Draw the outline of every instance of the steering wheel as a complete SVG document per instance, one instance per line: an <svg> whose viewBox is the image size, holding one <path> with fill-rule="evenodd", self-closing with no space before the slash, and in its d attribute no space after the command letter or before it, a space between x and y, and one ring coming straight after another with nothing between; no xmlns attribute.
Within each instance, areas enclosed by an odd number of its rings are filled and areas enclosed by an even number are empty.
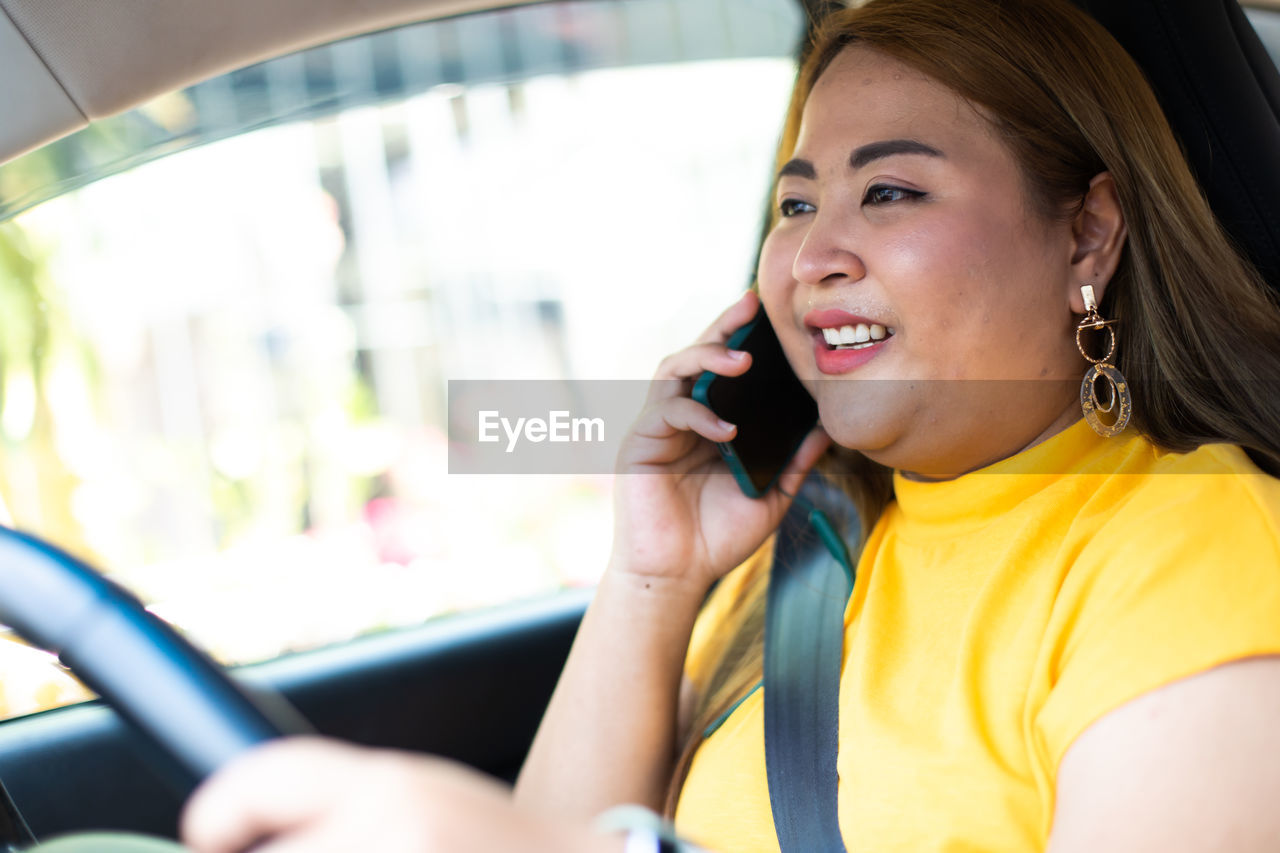
<svg viewBox="0 0 1280 853"><path fill-rule="evenodd" d="M248 691L233 681L220 666L148 610L133 595L75 557L31 535L0 527L0 620L31 643L58 654L60 660L128 722L175 760L193 787L233 757L254 746L283 735L307 733L311 726L280 696ZM7 816L11 835L0 842L15 845L35 841L6 794L0 803L0 833Z"/></svg>

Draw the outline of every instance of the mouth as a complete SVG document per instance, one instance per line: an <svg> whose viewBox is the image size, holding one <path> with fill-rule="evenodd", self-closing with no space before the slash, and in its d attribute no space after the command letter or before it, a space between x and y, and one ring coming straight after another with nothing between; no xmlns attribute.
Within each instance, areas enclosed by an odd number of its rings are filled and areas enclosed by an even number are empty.
<svg viewBox="0 0 1280 853"><path fill-rule="evenodd" d="M892 328L876 323L860 323L853 324L845 324L838 326L826 326L817 328L828 350L854 350L867 349L892 337L896 331Z"/></svg>
<svg viewBox="0 0 1280 853"><path fill-rule="evenodd" d="M812 310L804 316L803 321L812 336L816 369L823 374L833 376L844 376L858 370L876 358L889 346L888 342L896 333L895 328L874 318L850 312L841 308L832 307Z"/></svg>

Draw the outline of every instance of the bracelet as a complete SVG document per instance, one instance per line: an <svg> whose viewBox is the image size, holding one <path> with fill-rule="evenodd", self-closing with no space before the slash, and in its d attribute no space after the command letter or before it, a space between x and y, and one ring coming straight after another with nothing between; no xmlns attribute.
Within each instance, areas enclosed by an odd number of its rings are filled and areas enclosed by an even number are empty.
<svg viewBox="0 0 1280 853"><path fill-rule="evenodd" d="M602 833L626 832L623 853L708 853L702 848L678 838L672 825L647 808L635 805L623 805L608 809L595 820L595 828Z"/></svg>
<svg viewBox="0 0 1280 853"><path fill-rule="evenodd" d="M681 853L677 843L666 839L649 829L638 828L629 830L626 835L623 853Z"/></svg>

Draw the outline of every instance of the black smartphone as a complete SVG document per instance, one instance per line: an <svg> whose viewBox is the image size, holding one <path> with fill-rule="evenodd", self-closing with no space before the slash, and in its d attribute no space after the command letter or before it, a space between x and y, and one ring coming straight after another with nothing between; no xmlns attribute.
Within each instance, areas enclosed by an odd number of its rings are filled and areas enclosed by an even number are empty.
<svg viewBox="0 0 1280 853"><path fill-rule="evenodd" d="M773 328L761 306L753 319L735 332L728 342L729 348L751 352L753 363L743 375L734 377L721 376L708 371L700 376L692 391L692 398L707 406L719 417L737 426L737 435L730 441L716 444L744 493L751 497L761 497L769 490L818 419L816 403L790 368Z"/></svg>

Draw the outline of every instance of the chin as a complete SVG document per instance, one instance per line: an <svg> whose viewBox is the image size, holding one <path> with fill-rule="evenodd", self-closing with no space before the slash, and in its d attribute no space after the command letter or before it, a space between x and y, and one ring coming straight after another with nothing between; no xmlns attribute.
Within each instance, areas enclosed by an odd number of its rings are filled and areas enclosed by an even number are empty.
<svg viewBox="0 0 1280 853"><path fill-rule="evenodd" d="M876 461L882 461L876 457L888 452L901 441L908 419L894 407L886 407L878 401L872 406L869 401L830 401L819 399L819 415L822 426L835 443L845 448L859 451Z"/></svg>
<svg viewBox="0 0 1280 853"><path fill-rule="evenodd" d="M944 419L939 420L937 407L928 406L928 401L905 393L912 383L863 383L857 394L825 395L817 397L821 424L836 444L861 453L876 463L890 468L943 478L954 475L947 463L954 460L939 457L940 450L951 443L943 437L955 426Z"/></svg>

